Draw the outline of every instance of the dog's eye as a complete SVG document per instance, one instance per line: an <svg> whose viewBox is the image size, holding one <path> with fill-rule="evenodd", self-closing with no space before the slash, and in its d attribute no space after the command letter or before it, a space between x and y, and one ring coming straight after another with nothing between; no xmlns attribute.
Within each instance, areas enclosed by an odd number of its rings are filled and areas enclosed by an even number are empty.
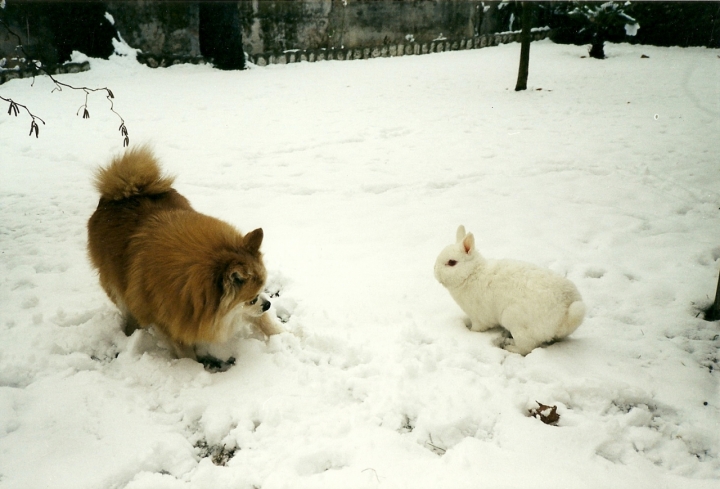
<svg viewBox="0 0 720 489"><path fill-rule="evenodd" d="M457 261L455 260L449 260L447 263L448 266L452 267L456 265L457 263Z"/></svg>
<svg viewBox="0 0 720 489"><path fill-rule="evenodd" d="M256 297L248 303L251 305L255 305L257 303L259 296Z"/></svg>

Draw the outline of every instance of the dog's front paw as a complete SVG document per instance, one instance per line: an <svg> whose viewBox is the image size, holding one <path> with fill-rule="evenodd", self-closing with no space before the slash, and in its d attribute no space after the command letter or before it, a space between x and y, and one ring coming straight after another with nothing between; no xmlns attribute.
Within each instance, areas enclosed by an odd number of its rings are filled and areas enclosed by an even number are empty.
<svg viewBox="0 0 720 489"><path fill-rule="evenodd" d="M258 318L257 323L258 328L268 337L279 334L285 332L285 330L275 318L273 318L271 314L266 313Z"/></svg>
<svg viewBox="0 0 720 489"><path fill-rule="evenodd" d="M516 353L524 356L530 353L537 345L525 342L513 341L515 342L509 342L505 344L504 349L512 353Z"/></svg>
<svg viewBox="0 0 720 489"><path fill-rule="evenodd" d="M197 361L203 365L206 371L214 373L219 372L224 372L228 370L235 364L236 359L233 357L231 357L226 360L222 360L210 355L197 357Z"/></svg>
<svg viewBox="0 0 720 489"><path fill-rule="evenodd" d="M492 329L493 325L491 324L487 324L476 321L471 320L470 329L471 331L476 332L483 332Z"/></svg>

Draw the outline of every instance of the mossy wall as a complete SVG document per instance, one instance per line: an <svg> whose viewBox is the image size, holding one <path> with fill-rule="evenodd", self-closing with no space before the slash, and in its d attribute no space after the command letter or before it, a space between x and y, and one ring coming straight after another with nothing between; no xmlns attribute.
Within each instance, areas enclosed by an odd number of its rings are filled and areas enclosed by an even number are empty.
<svg viewBox="0 0 720 489"><path fill-rule="evenodd" d="M484 13L482 2L467 0L281 0L275 1L241 0L240 5L245 51L251 54L266 52L279 52L294 49L332 49L377 46L413 40L417 42L428 42L440 38L466 38L478 33Z"/></svg>

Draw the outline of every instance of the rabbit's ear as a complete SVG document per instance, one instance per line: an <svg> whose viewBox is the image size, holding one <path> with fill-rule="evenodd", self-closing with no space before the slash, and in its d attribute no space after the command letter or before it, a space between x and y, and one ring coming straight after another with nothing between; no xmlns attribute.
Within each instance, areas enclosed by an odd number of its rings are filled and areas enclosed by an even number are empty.
<svg viewBox="0 0 720 489"><path fill-rule="evenodd" d="M466 235L466 231L464 225L460 225L457 230L456 235L456 242L460 242L464 239Z"/></svg>
<svg viewBox="0 0 720 489"><path fill-rule="evenodd" d="M473 249L474 251L475 242L474 237L472 233L468 233L464 238L462 241L464 248L465 252L469 254Z"/></svg>

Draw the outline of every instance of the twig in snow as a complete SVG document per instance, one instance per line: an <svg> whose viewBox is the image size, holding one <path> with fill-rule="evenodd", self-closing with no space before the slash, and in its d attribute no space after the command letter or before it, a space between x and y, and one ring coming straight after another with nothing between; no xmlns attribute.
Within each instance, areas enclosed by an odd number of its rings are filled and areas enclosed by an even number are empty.
<svg viewBox="0 0 720 489"><path fill-rule="evenodd" d="M360 472L371 471L372 471L375 477L377 482L380 483L380 479L375 469L371 468L367 468L363 470Z"/></svg>
<svg viewBox="0 0 720 489"><path fill-rule="evenodd" d="M426 445L429 445L433 451L437 451L442 452L438 455L442 455L446 453L447 449L435 445L431 434L429 434L429 437L430 441L426 441Z"/></svg>

